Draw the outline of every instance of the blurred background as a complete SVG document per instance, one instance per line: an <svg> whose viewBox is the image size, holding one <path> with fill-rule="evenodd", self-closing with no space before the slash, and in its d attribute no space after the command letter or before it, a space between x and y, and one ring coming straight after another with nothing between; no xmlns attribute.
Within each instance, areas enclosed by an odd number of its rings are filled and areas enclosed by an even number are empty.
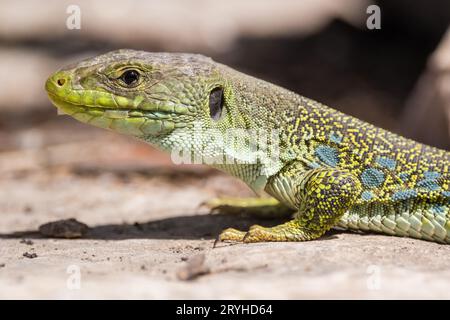
<svg viewBox="0 0 450 320"><path fill-rule="evenodd" d="M99 139L95 146L101 149L103 138L124 139L62 117L57 117L43 90L46 77L60 67L83 58L119 48L131 48L152 51L185 51L202 53L242 71L280 85L374 124L422 142L449 150L450 92L450 33L447 29L450 21L450 3L445 0L420 1L312 0L256 0L238 1L175 0L121 1L0 0L0 153L80 142L92 142L92 135ZM51 162L82 161L77 154L63 159L60 151L53 155L48 149L44 156L31 153L25 158L21 153L8 153L9 157L2 157L0 171L21 170ZM370 30L365 26L369 15L366 10L370 4L377 4L381 10L381 29ZM72 13L69 5L76 5L80 10L80 29L70 29L65 25ZM154 155L152 161L167 161L166 157ZM147 164L148 156L138 158ZM135 142L125 139L127 147Z"/></svg>
<svg viewBox="0 0 450 320"><path fill-rule="evenodd" d="M430 243L408 239L344 234L300 246L284 244L229 247L211 250L213 239L226 227L245 229L255 223L269 225L268 220L255 222L255 218L213 215L200 204L216 196L253 196L252 192L241 182L204 166L173 166L168 156L139 141L80 123L66 116L58 116L46 96L44 85L46 78L59 68L84 58L120 48L129 48L150 51L180 51L201 53L241 71L280 85L346 113L427 144L450 150L450 2L446 0L411 1L403 0L120 0L0 0L0 297L84 297L230 298L369 297L447 297L450 261L442 246L432 250ZM84 239L67 241L48 239L36 230L47 222L74 217L90 227ZM185 286L173 281L182 262L200 252L204 252L215 276ZM67 265L74 263L84 269L88 291L69 291L65 290ZM366 287L367 263L383 266L383 290L371 291ZM367 29L368 7L374 4L381 9L381 29ZM73 23L78 9L80 16L80 29L67 28ZM20 241L24 237L33 237L33 241Z"/></svg>

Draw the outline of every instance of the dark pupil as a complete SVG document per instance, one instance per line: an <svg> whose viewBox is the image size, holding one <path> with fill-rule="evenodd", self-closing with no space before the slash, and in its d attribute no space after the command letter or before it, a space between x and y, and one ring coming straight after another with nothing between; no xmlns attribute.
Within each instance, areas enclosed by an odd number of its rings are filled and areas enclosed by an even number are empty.
<svg viewBox="0 0 450 320"><path fill-rule="evenodd" d="M223 106L223 89L221 88L216 88L212 90L210 94L209 101L210 115L213 120L218 120L220 117L222 112Z"/></svg>
<svg viewBox="0 0 450 320"><path fill-rule="evenodd" d="M133 70L129 70L129 71L124 72L121 78L125 84L130 85L131 85L137 82L139 78L139 74L138 72Z"/></svg>

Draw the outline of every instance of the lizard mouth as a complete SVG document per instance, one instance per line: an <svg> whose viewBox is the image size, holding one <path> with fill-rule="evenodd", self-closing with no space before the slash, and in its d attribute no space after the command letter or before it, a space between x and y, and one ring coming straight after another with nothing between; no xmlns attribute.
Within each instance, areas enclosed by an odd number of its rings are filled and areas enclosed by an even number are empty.
<svg viewBox="0 0 450 320"><path fill-rule="evenodd" d="M177 115L177 113L171 113L163 111L155 111L140 109L116 108L101 106L91 106L75 103L67 100L53 93L48 92L48 95L53 104L57 107L59 111L63 114L73 115L80 112L91 114L94 116L102 116L113 119L132 118L136 118L143 117L156 120L161 120L170 119L171 116Z"/></svg>
<svg viewBox="0 0 450 320"><path fill-rule="evenodd" d="M108 129L132 136L141 137L152 135L158 135L172 131L177 126L173 120L178 114L174 112L157 111L140 109L122 108L101 106L94 106L81 104L70 101L50 91L47 92L51 102L58 108L58 114L66 114L81 122L96 126L104 129ZM155 110L159 109L155 105Z"/></svg>

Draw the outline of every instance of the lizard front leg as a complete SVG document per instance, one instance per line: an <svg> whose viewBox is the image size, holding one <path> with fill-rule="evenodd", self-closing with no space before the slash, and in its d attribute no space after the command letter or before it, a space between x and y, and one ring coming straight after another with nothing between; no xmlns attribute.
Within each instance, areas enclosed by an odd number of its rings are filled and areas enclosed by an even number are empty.
<svg viewBox="0 0 450 320"><path fill-rule="evenodd" d="M304 172L298 176L289 178L291 187L289 192L292 192L293 204L298 210L294 219L283 224L268 228L257 225L251 227L248 232L245 232L230 228L223 231L219 236L220 241L264 242L269 241L303 241L316 239L321 236L338 222L341 217L354 203L361 190L361 186L359 180L352 174L348 171L329 168L319 168Z"/></svg>

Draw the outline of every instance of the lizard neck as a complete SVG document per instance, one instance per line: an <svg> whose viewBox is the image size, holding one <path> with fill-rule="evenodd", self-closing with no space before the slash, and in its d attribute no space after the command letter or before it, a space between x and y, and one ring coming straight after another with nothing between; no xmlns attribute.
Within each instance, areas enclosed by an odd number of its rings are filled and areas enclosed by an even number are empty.
<svg viewBox="0 0 450 320"><path fill-rule="evenodd" d="M170 154L171 159L174 164L206 164L225 172L243 181L253 190L259 194L263 191L269 177L277 173L283 166L280 160L277 131L273 136L268 136L263 133L267 130L238 130L234 132L230 128L229 132L216 131L208 129L186 127L175 130L171 133L164 136L148 136L143 140Z"/></svg>

